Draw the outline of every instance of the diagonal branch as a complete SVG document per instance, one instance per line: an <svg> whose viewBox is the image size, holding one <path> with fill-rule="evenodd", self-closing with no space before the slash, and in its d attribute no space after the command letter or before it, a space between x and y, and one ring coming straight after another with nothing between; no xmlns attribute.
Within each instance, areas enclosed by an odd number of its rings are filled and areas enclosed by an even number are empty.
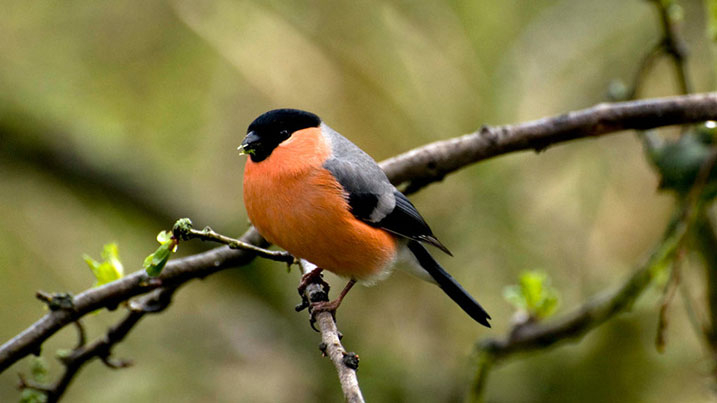
<svg viewBox="0 0 717 403"><path fill-rule="evenodd" d="M514 151L529 150L542 150L551 145L585 137L592 137L629 129L648 129L668 125L692 123L708 120L717 120L717 92L695 95L598 105L594 107L521 124L483 128L475 133L423 146L385 161L381 165L395 184L411 182L413 190L442 179L446 175L475 162ZM195 278L201 278L224 269L248 264L256 256L253 252L231 249L225 246L202 253L170 261L158 281L149 281L144 271L138 271L112 283L85 291L72 298L72 309L58 309L47 314L11 340L0 346L0 373L26 355L39 352L43 342L59 330L90 312L104 307L113 308L124 301L162 286L177 286ZM267 243L251 228L241 238L242 242L264 247Z"/></svg>
<svg viewBox="0 0 717 403"><path fill-rule="evenodd" d="M581 337L591 330L618 314L628 309L651 283L653 279L668 267L672 268L672 274L675 274L680 255L684 254L687 236L694 226L700 227L699 215L703 208L702 196L709 179L709 174L717 161L717 151L713 151L703 162L698 176L688 194L682 200L662 239L646 261L617 290L595 297L573 311L547 322L528 321L515 325L506 338L501 340L489 339L480 342L478 346L479 358L478 367L471 391L471 400L480 402L489 372L495 363L517 353L547 348L561 342ZM658 329L658 341L663 329Z"/></svg>
<svg viewBox="0 0 717 403"><path fill-rule="evenodd" d="M51 311L31 326L0 347L0 373L26 355L39 353L42 343L60 329L87 314L101 308L114 308L120 303L138 295L146 293L160 287L178 286L192 279L201 278L227 268L248 264L254 257L254 253L243 250L233 250L225 246L202 253L170 261L164 269L158 281L151 281L143 270L135 272L121 279L96 288L89 289L75 296L72 300L72 307L59 309ZM255 230L250 229L240 239L244 242L263 247L267 244Z"/></svg>
<svg viewBox="0 0 717 403"><path fill-rule="evenodd" d="M128 314L114 326L107 331L106 335L87 345L84 340L85 336L83 330L79 331L79 345L72 350L69 354L59 358L65 368L61 377L51 385L38 385L28 381L21 377L20 385L21 389L29 388L38 390L45 393L48 403L57 402L64 393L76 374L85 364L94 359L98 358L109 367L114 369L128 367L132 362L121 360L115 360L111 359L112 348L124 339L145 314L161 312L170 304L172 295L176 290L176 286L168 288L160 288L136 301L130 305Z"/></svg>
<svg viewBox="0 0 717 403"><path fill-rule="evenodd" d="M717 119L717 92L615 103L604 103L585 109L514 125L496 126L485 126L476 132L451 139L428 144L384 161L381 165L394 184L410 183L409 188L413 190L442 179L446 175L473 163L511 152L529 150L542 151L553 145L582 138L596 137L630 129L643 130L672 125L694 123Z"/></svg>
<svg viewBox="0 0 717 403"><path fill-rule="evenodd" d="M487 378L494 364L506 359L514 354L545 349L558 343L578 339L596 327L629 308L651 283L653 278L666 266L670 264L681 248L694 218L691 213L692 206L687 204L668 227L663 238L646 261L636 269L628 279L617 289L595 297L574 310L554 319L544 322L529 321L516 325L504 339L489 339L480 341L477 346L478 358L477 356L478 367L471 387L470 401L481 401Z"/></svg>
<svg viewBox="0 0 717 403"><path fill-rule="evenodd" d="M529 323L515 328L508 338L501 340L490 339L483 342L480 348L490 353L496 358L503 358L516 352L527 351L534 349L542 349L561 341L582 336L588 331L630 306L645 288L649 285L657 266L676 252L677 246L676 238L683 239L685 232L685 226L683 225L676 229L677 234L670 234L672 239L660 246L646 262L640 266L624 284L617 290L596 297L577 309L553 321L542 323Z"/></svg>

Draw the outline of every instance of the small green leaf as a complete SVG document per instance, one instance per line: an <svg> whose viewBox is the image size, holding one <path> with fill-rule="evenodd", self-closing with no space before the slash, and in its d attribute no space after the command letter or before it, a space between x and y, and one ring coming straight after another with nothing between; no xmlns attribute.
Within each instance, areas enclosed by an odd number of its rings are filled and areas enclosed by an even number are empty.
<svg viewBox="0 0 717 403"><path fill-rule="evenodd" d="M62 359L70 357L73 352L73 350L71 349L57 349L55 353L56 357L62 360Z"/></svg>
<svg viewBox="0 0 717 403"><path fill-rule="evenodd" d="M521 274L519 280L519 284L506 287L503 292L504 297L507 301L515 306L517 310L527 312L529 316L535 319L543 319L552 315L558 307L559 299L558 292L550 284L550 279L544 272L538 271L529 271Z"/></svg>
<svg viewBox="0 0 717 403"><path fill-rule="evenodd" d="M118 254L118 247L116 243L109 243L104 246L102 253L103 262L99 262L95 260L87 254L83 255L83 258L93 273L97 280L94 287L97 287L122 278L124 274L124 269Z"/></svg>
<svg viewBox="0 0 717 403"><path fill-rule="evenodd" d="M20 403L43 403L47 402L47 395L43 392L35 389L29 388L24 388L21 394Z"/></svg>
<svg viewBox="0 0 717 403"><path fill-rule="evenodd" d="M172 235L172 233L168 231L161 231L157 236L156 238L159 243L162 244L170 242Z"/></svg>
<svg viewBox="0 0 717 403"><path fill-rule="evenodd" d="M96 272L101 264L93 259L93 258L86 254L85 255L84 253L83 258L86 263L93 272L93 273Z"/></svg>
<svg viewBox="0 0 717 403"><path fill-rule="evenodd" d="M166 264L169 258L173 248L176 246L173 242L170 242L161 244L155 252L147 256L144 261L143 266L147 274L151 277L156 277L160 275L162 270Z"/></svg>
<svg viewBox="0 0 717 403"><path fill-rule="evenodd" d="M43 383L47 381L48 374L49 370L47 363L42 357L32 357L30 365L31 375L33 380L39 383Z"/></svg>
<svg viewBox="0 0 717 403"><path fill-rule="evenodd" d="M156 251L146 257L143 263L143 267L148 275L152 277L160 276L162 270L166 264L172 252L176 252L178 245L178 240L173 236L173 232L165 231L161 231L156 238L160 245ZM188 225L191 229L191 221L185 218L177 221L175 228L181 223L181 225Z"/></svg>
<svg viewBox="0 0 717 403"><path fill-rule="evenodd" d="M30 363L31 378L34 383L42 385L48 383L48 366L45 360L41 357L33 357ZM22 403L43 403L47 402L47 394L44 392L31 387L27 387L22 390L21 396L19 401Z"/></svg>

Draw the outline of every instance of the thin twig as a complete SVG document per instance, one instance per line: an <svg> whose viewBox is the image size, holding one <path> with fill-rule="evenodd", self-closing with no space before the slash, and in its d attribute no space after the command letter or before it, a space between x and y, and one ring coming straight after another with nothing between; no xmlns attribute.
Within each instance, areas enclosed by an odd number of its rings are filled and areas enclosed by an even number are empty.
<svg viewBox="0 0 717 403"><path fill-rule="evenodd" d="M705 207L702 199L705 188L709 182L710 174L713 170L717 161L717 148L713 148L702 163L692 186L684 199L685 210L684 211L684 219L688 226L687 231L691 231L693 227L698 220L704 220L705 216L701 213ZM664 351L665 345L665 333L667 326L667 309L672 299L679 284L680 280L679 272L681 263L687 250L686 241L686 237L683 237L678 246L678 254L672 265L672 270L664 291L658 318L656 345L659 352ZM712 330L704 331L705 337L709 340ZM697 224L698 236L700 230L701 224ZM714 342L709 344L714 347Z"/></svg>
<svg viewBox="0 0 717 403"><path fill-rule="evenodd" d="M312 319L315 319L318 329L321 334L321 340L320 349L324 355L328 356L336 368L343 393L346 401L352 403L363 403L364 399L358 383L356 372L358 368L358 354L351 352L347 352L340 340L342 336L338 330L332 313L326 311L313 313ZM310 283L306 288L304 298L308 301L316 301L322 299L328 299L328 294L320 284L314 283ZM316 267L302 260L300 266L303 274L306 274Z"/></svg>
<svg viewBox="0 0 717 403"><path fill-rule="evenodd" d="M637 98L647 74L655 64L655 63L665 50L665 46L664 41L661 41L650 50L642 59L636 72L631 86L626 96L627 101Z"/></svg>
<svg viewBox="0 0 717 403"><path fill-rule="evenodd" d="M98 339L89 345L85 344L85 333L83 328L79 326L78 345L66 355L59 358L65 368L61 377L51 385L40 385L20 377L20 389L29 388L45 393L48 403L57 402L63 395L69 385L81 368L92 360L98 358L111 369L124 368L132 364L127 360L112 360L111 353L112 349L117 343L121 342L145 314L160 312L168 306L176 287L158 289L132 304L128 314L114 326L109 329L105 336Z"/></svg>
<svg viewBox="0 0 717 403"><path fill-rule="evenodd" d="M72 323L74 323L78 333L78 343L76 347L76 349L85 346L86 342L86 332L82 324L83 323L79 320L76 321Z"/></svg>
<svg viewBox="0 0 717 403"><path fill-rule="evenodd" d="M703 334L712 352L713 366L713 377L717 380L717 288L714 284L717 282L715 253L717 242L714 231L716 227L707 214L704 200L702 200L703 192L717 163L717 147L713 147L710 153L702 164L692 187L685 198L689 210L685 213L690 222L694 222L696 227L694 233L697 240L696 244L705 261L708 283L707 292L708 305L710 309L710 326L704 329Z"/></svg>
<svg viewBox="0 0 717 403"><path fill-rule="evenodd" d="M683 261L685 253L685 249L684 247L678 250L676 259L674 261L670 272L670 276L664 288L662 300L659 308L658 321L655 344L657 349L661 353L665 351L665 347L667 342L667 338L666 334L669 321L667 313L669 306L673 300L680 283L680 278L681 262Z"/></svg>
<svg viewBox="0 0 717 403"><path fill-rule="evenodd" d="M717 148L713 148L702 163L695 180L688 192L683 201L684 208L683 213L683 219L687 227L686 231L690 232L695 224L700 218L700 213L704 208L703 194L709 181L710 174L713 170L717 161ZM673 297L679 282L679 272L681 262L686 252L686 237L682 237L678 245L678 251L676 259L673 261L670 279L666 285L663 295L663 300L660 307L657 334L656 344L658 351L663 352L665 344L665 337L664 333L667 325L666 312L667 308Z"/></svg>
<svg viewBox="0 0 717 403"><path fill-rule="evenodd" d="M705 281L707 289L707 297L708 318L703 325L702 333L705 341L710 349L711 357L714 361L714 375L717 379L717 230L717 225L707 212L704 207L700 212L695 233L696 247L704 261L705 275Z"/></svg>
<svg viewBox="0 0 717 403"><path fill-rule="evenodd" d="M686 67L687 53L687 46L680 33L680 24L678 19L673 16L673 10L677 10L680 6L675 1L651 0L657 8L659 14L661 27L663 32L663 39L664 49L672 58L680 89L680 94L687 94L692 92L692 86L689 80Z"/></svg>
<svg viewBox="0 0 717 403"><path fill-rule="evenodd" d="M290 265L295 263L295 258L287 252L283 251L273 251L256 246L252 244L217 233L207 226L201 231L190 228L182 234L185 240L192 239L199 239L203 241L212 241L227 245L231 249L245 250L255 253L257 256L280 262L284 262Z"/></svg>

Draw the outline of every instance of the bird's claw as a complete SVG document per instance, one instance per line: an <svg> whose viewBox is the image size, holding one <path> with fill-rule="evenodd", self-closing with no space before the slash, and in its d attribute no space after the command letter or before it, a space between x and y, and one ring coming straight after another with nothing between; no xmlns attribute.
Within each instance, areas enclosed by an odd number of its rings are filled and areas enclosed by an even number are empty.
<svg viewBox="0 0 717 403"><path fill-rule="evenodd" d="M341 302L341 301L337 299L332 301L328 301L324 300L312 302L309 304L310 320L310 324L313 329L318 332L319 331L315 326L317 320L316 316L320 313L325 312L331 313L332 318L336 323L336 312Z"/></svg>
<svg viewBox="0 0 717 403"><path fill-rule="evenodd" d="M298 312L308 308L310 313L310 325L315 331L319 330L315 327L316 319L316 314L327 311L332 313L335 321L335 310L341 302L332 301L328 302L328 294L330 287L328 283L323 280L322 269L317 268L302 275L297 291L302 298L301 303L294 308ZM312 284L316 284L322 287L320 291L311 292L310 295L306 293L307 287Z"/></svg>
<svg viewBox="0 0 717 403"><path fill-rule="evenodd" d="M296 305L295 308L296 312L300 312L305 309L309 307L310 305L305 295L302 295L302 299L300 304Z"/></svg>

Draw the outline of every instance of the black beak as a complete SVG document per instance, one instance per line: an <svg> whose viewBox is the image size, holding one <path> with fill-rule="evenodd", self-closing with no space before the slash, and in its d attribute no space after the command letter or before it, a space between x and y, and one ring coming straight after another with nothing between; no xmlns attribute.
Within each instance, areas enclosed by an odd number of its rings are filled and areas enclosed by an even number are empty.
<svg viewBox="0 0 717 403"><path fill-rule="evenodd" d="M260 137L252 131L246 135L238 149L241 155L247 154L251 155L255 150L256 146L260 144Z"/></svg>

